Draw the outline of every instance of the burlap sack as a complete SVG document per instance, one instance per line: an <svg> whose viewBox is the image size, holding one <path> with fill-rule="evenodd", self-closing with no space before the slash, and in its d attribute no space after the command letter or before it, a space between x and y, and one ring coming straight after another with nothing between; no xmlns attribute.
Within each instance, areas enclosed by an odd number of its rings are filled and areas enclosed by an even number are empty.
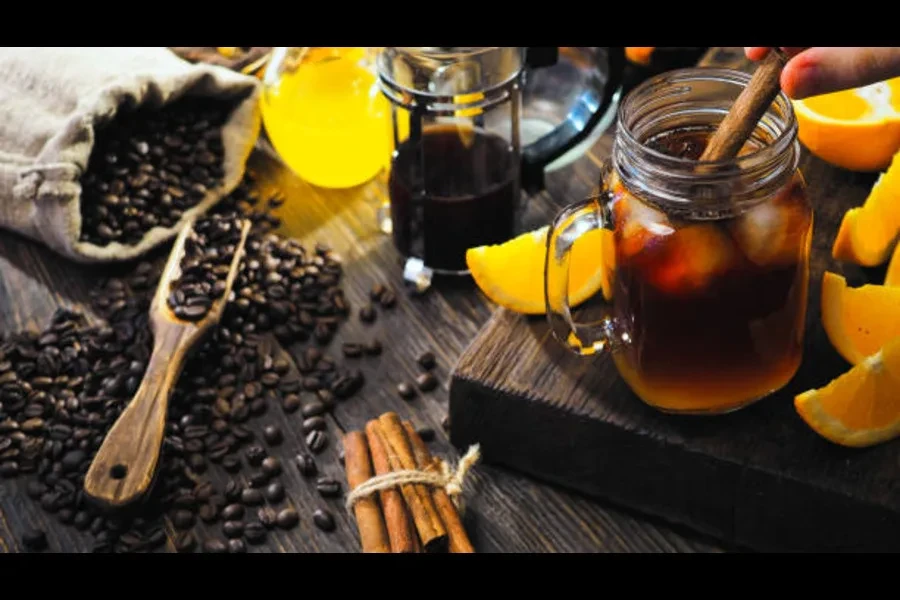
<svg viewBox="0 0 900 600"><path fill-rule="evenodd" d="M236 187L243 177L245 164L259 133L258 81L221 67L189 64L165 48L0 48L0 226L40 241L62 255L80 262L131 260L172 237L197 213L203 212ZM81 240L80 178L87 166L94 141L94 129L112 120L121 106L162 106L185 95L213 95L234 100L234 108L222 131L225 177L220 187L210 190L200 203L185 212L180 222L171 228L155 227L135 246L115 242L103 247Z"/></svg>

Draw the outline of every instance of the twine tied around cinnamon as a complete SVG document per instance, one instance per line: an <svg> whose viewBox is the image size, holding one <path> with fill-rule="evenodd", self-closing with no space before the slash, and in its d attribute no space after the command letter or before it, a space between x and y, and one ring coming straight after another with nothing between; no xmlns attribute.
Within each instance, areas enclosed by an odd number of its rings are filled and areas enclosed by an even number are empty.
<svg viewBox="0 0 900 600"><path fill-rule="evenodd" d="M357 502L378 492L408 484L423 484L444 489L458 510L463 511L461 495L465 478L469 471L480 459L480 448L477 444L470 447L454 468L445 460L439 460L440 471L426 470L402 470L394 471L375 476L356 487L348 496L346 502L347 509L351 510Z"/></svg>

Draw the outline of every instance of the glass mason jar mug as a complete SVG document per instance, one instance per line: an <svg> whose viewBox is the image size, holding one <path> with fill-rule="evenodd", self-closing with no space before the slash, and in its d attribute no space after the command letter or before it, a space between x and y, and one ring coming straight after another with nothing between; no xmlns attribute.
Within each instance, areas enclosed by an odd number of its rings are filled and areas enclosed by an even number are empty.
<svg viewBox="0 0 900 600"><path fill-rule="evenodd" d="M813 214L799 166L797 126L791 104L783 93L777 97L736 159L702 163L698 160L711 133L751 78L747 74L731 70L694 68L674 71L652 78L633 90L619 107L619 122L611 157L604 170L600 195L569 207L557 216L548 237L545 283L548 317L555 336L581 355L610 353L621 376L640 399L663 412L713 414L735 410L779 390L793 378L801 363L807 301ZM568 276L572 248L579 238L590 232L601 237L602 292L577 323L568 302Z"/></svg>

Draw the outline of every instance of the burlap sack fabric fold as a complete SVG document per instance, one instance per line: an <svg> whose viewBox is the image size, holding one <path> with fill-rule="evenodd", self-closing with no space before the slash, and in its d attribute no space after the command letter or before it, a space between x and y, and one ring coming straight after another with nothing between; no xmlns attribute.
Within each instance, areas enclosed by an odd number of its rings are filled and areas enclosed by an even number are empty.
<svg viewBox="0 0 900 600"><path fill-rule="evenodd" d="M101 262L131 260L174 236L185 222L207 209L236 187L243 177L246 161L258 136L260 121L258 107L259 81L217 66L189 64L164 47L140 48L0 48L0 226L37 240L64 256L80 262ZM233 100L234 108L222 129L225 174L221 185L209 191L197 205L186 211L175 227L153 227L136 246L115 242L103 247L81 240L80 179L88 164L97 128L110 122L120 109L140 106L159 107L188 95L210 96Z"/></svg>

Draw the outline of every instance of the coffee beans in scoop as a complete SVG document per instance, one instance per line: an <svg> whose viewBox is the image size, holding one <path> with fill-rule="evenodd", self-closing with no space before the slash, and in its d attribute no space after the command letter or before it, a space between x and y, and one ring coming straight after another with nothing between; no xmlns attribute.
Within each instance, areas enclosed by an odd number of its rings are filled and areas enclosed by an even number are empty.
<svg viewBox="0 0 900 600"><path fill-rule="evenodd" d="M224 177L221 129L233 104L224 100L186 97L161 108L140 108L132 111L122 110L109 123L97 128L95 141L85 174L81 180L82 240L100 246L116 242L128 245L136 245L154 227L170 228L178 223L186 211L201 202L209 191L220 186Z"/></svg>
<svg viewBox="0 0 900 600"><path fill-rule="evenodd" d="M198 321L207 315L213 303L221 299L226 289L226 283L230 268L241 237L241 220L217 215L199 220L187 236L183 256L180 263L181 275L171 283L171 290L167 300L175 316L185 321Z"/></svg>

